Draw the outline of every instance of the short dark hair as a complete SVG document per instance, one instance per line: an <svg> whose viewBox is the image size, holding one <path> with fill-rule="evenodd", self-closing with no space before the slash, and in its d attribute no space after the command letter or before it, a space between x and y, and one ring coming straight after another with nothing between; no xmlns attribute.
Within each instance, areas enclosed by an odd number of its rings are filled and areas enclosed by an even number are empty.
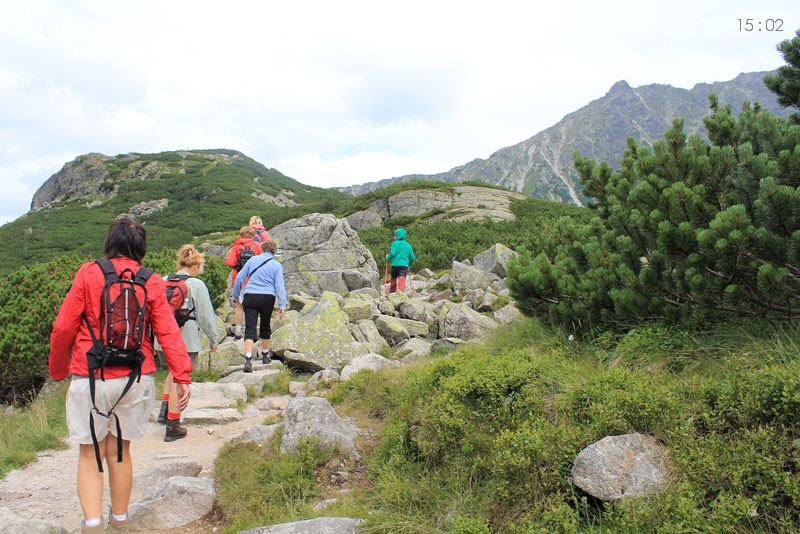
<svg viewBox="0 0 800 534"><path fill-rule="evenodd" d="M145 256L147 251L146 236L146 231L141 223L129 217L121 217L114 222L110 227L104 243L104 247L105 253L108 259L116 257L126 257L141 263Z"/></svg>

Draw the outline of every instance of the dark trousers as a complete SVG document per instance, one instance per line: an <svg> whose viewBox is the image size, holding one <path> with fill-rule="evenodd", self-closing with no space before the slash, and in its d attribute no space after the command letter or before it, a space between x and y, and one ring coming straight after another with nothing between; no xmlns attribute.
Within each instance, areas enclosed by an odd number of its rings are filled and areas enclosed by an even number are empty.
<svg viewBox="0 0 800 534"><path fill-rule="evenodd" d="M410 268L403 266L391 266L391 277L389 293L393 293L399 290L401 292L405 292L405 280Z"/></svg>
<svg viewBox="0 0 800 534"><path fill-rule="evenodd" d="M260 328L258 328L259 339L270 339L271 335L271 317L275 304L276 296L269 294L249 294L244 294L243 307L245 323L244 334L244 338L255 341L256 339L257 324L260 316Z"/></svg>

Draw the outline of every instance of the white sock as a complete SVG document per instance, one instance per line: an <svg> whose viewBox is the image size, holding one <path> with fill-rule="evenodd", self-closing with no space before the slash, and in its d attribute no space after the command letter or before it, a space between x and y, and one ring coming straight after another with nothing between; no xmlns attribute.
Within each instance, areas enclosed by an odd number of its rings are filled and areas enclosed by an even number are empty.
<svg viewBox="0 0 800 534"><path fill-rule="evenodd" d="M252 357L252 353L249 352L245 354L245 358L247 359L251 359Z"/></svg>
<svg viewBox="0 0 800 534"><path fill-rule="evenodd" d="M235 331L237 335L241 335L242 331L242 326L236 326Z"/></svg>
<svg viewBox="0 0 800 534"><path fill-rule="evenodd" d="M87 527L93 527L101 525L102 521L102 518L94 518L90 519L85 519L84 522Z"/></svg>
<svg viewBox="0 0 800 534"><path fill-rule="evenodd" d="M114 514L112 511L112 515L115 520L120 521L125 521L127 518L127 512L124 514L120 515Z"/></svg>

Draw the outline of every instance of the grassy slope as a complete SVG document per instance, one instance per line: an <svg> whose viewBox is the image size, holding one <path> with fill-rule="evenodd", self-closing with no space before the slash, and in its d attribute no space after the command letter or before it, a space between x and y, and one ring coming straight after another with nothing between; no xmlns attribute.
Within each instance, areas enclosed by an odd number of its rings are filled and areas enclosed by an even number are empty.
<svg viewBox="0 0 800 534"><path fill-rule="evenodd" d="M616 338L605 334L594 340L571 342L561 333L528 319L479 344L447 356L436 356L415 366L376 374L364 371L329 395L339 414L354 418L369 431L360 438L367 472L355 471L344 496L326 475L326 451L306 451L301 459L281 455L275 448L258 451L246 445L227 447L218 459L221 507L230 523L225 532L277 522L338 515L366 518L369 533L626 532L746 532L761 531L796 532L800 526L797 440L800 415L800 336L796 327L722 324L694 334L653 325ZM569 483L570 467L579 450L604 436L638 431L655 437L668 448L672 464L673 482L661 496L602 505L589 499ZM321 512L312 511L314 503L335 496L339 502ZM266 488L271 488L271 499L248 499Z"/></svg>
<svg viewBox="0 0 800 534"><path fill-rule="evenodd" d="M141 202L164 198L170 201L164 210L142 218L148 230L148 245L151 250L173 247L216 232L235 232L255 214L260 215L268 227L293 217L319 210L332 211L335 205L349 199L346 195L335 191L306 186L245 156L234 158L227 163L209 162L202 152L227 152L223 151L199 151L184 157L174 152L155 154L140 154L133 160L120 156L106 163L110 176L105 188L117 185L117 195L107 199L97 198L103 203L92 207L86 207L88 198L57 203L53 208L28 214L0 228L0 241L5 244L0 250L0 276L8 273L20 265L45 261L64 254L97 256L102 250L102 243L109 225L120 214ZM120 175L156 161L162 170L159 178L120 181ZM259 191L275 196L284 190L293 192L297 207L280 207L256 198L252 193Z"/></svg>

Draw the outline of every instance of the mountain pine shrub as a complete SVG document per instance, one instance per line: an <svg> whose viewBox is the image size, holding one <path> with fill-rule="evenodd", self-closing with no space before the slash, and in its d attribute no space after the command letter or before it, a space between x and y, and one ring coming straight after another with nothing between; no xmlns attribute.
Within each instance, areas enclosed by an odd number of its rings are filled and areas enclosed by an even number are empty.
<svg viewBox="0 0 800 534"><path fill-rule="evenodd" d="M707 144L698 136L686 137L681 119L675 121L662 140L649 149L630 140L618 172L577 154L575 164L587 194L594 198L594 218L587 224L563 218L541 247L525 253L510 268L509 285L523 312L531 315L545 314L578 330L600 324L627 327L645 321L694 319L699 322L724 314L783 319L800 317L800 127L748 103L736 118L729 107L720 108L715 97L711 98L712 115L704 120L711 143Z"/></svg>
<svg viewBox="0 0 800 534"><path fill-rule="evenodd" d="M28 401L44 382L48 374L49 344L53 321L76 271L83 261L74 257L61 257L49 262L23 267L0 279L0 300L3 304L0 308L0 403L16 403Z"/></svg>

